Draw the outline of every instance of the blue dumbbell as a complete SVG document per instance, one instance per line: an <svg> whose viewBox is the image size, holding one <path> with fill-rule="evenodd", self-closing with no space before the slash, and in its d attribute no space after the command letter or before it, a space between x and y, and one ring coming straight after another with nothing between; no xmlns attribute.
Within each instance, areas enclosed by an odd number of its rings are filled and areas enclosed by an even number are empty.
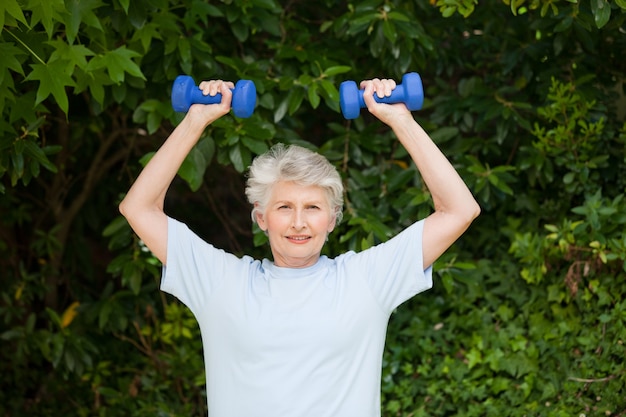
<svg viewBox="0 0 626 417"><path fill-rule="evenodd" d="M375 100L380 103L392 104L397 103L404 103L410 111L422 109L424 98L423 88L421 78L418 73L412 72L404 75L402 79L402 84L396 86L390 96L381 98L374 94ZM340 97L340 106L343 114L346 119L354 119L358 117L360 113L360 109L366 107L363 97L364 90L359 90L355 81L345 81L341 83L339 91Z"/></svg>
<svg viewBox="0 0 626 417"><path fill-rule="evenodd" d="M175 80L172 89L171 99L174 110L178 112L187 112L192 104L217 104L221 102L222 95L218 93L214 96L204 95L194 81L192 77L185 75L179 75ZM253 82L249 80L239 80L231 91L233 91L232 106L233 112L237 117L246 118L251 116L254 110L256 103L256 88Z"/></svg>

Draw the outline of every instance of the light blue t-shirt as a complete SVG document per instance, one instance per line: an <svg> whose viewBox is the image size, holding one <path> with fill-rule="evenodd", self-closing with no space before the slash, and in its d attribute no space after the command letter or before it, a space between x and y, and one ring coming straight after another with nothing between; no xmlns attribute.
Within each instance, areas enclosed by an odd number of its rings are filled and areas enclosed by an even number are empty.
<svg viewBox="0 0 626 417"><path fill-rule="evenodd" d="M161 289L175 296L191 310L199 323L204 349L209 417L380 417L380 391L382 360L388 320L393 310L412 296L432 287L432 268L424 269L422 262L422 243L423 221L417 222L387 242L358 253L348 252L333 259L322 256L315 265L300 269L278 267L268 260L259 261L247 256L239 258L205 242L181 223L170 218L168 222L167 265L164 269Z"/></svg>

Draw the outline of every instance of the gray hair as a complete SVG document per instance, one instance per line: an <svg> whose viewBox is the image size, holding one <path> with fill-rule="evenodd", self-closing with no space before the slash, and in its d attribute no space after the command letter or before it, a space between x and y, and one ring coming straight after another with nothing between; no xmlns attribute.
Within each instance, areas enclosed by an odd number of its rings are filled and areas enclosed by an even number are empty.
<svg viewBox="0 0 626 417"><path fill-rule="evenodd" d="M339 174L336 169L324 156L298 145L291 145L277 144L265 153L256 157L249 168L249 172L245 192L249 202L253 205L251 216L253 222L256 222L256 214L264 212L271 194L272 187L280 181L291 181L304 186L314 185L322 188L326 193L329 204L334 213L337 225L343 217L343 185Z"/></svg>

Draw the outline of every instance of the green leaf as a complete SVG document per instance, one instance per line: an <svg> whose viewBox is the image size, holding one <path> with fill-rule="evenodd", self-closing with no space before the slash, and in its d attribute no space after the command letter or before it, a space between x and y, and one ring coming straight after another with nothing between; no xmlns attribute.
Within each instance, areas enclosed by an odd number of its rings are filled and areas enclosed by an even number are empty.
<svg viewBox="0 0 626 417"><path fill-rule="evenodd" d="M302 87L293 88L289 93L288 98L288 111L289 115L293 115L300 107L305 95L305 91Z"/></svg>
<svg viewBox="0 0 626 417"><path fill-rule="evenodd" d="M352 67L348 66L332 66L325 69L322 74L323 76L328 77L348 72L352 70Z"/></svg>
<svg viewBox="0 0 626 417"><path fill-rule="evenodd" d="M317 92L317 84L313 84L309 86L307 93L308 99L312 107L312 108L316 109L319 105L321 100L320 97Z"/></svg>
<svg viewBox="0 0 626 417"><path fill-rule="evenodd" d="M201 152L205 159L207 166L211 163L215 152L215 143L212 138L208 136L204 136L196 145L195 148L200 152Z"/></svg>
<svg viewBox="0 0 626 417"><path fill-rule="evenodd" d="M333 101L339 101L339 93L335 85L327 80L321 80L320 83L325 92L327 93L330 100Z"/></svg>
<svg viewBox="0 0 626 417"><path fill-rule="evenodd" d="M65 342L62 335L57 333L58 334L51 334L50 337L52 347L50 360L54 368L57 368L61 359L63 355Z"/></svg>
<svg viewBox="0 0 626 417"><path fill-rule="evenodd" d="M134 268L130 275L131 276L127 276L130 288L134 294L139 294L141 289L142 275L142 271L138 268Z"/></svg>
<svg viewBox="0 0 626 417"><path fill-rule="evenodd" d="M0 84L2 84L8 72L3 69L11 70L24 76L24 72L21 64L17 57L24 54L22 50L16 47L10 43L0 42L0 55L2 58L0 61Z"/></svg>
<svg viewBox="0 0 626 417"><path fill-rule="evenodd" d="M66 13L65 5L63 0L49 0L43 1L33 1L29 3L32 13L30 24L31 27L35 27L40 21L44 27L49 39L52 38L55 22L64 22L62 14Z"/></svg>
<svg viewBox="0 0 626 417"><path fill-rule="evenodd" d="M454 286L454 280L452 274L448 273L449 272L445 272L441 274L440 278L443 285L447 293L450 294L453 292Z"/></svg>
<svg viewBox="0 0 626 417"><path fill-rule="evenodd" d="M151 22L138 29L133 35L131 41L139 41L143 47L144 51L148 51L150 46L154 40L161 40L162 38L159 25L155 23Z"/></svg>
<svg viewBox="0 0 626 417"><path fill-rule="evenodd" d="M459 129L456 127L442 127L432 132L430 135L433 141L439 144L444 143L450 140L459 136Z"/></svg>
<svg viewBox="0 0 626 417"><path fill-rule="evenodd" d="M392 24L389 20L385 20L382 22L383 28L383 32L386 39L393 44L397 41L398 35L398 34L395 27L393 23Z"/></svg>
<svg viewBox="0 0 626 417"><path fill-rule="evenodd" d="M58 314L57 312L50 308L46 307L45 312L46 310L46 312L50 318L54 323L56 325L60 328L61 326L61 319Z"/></svg>
<svg viewBox="0 0 626 417"><path fill-rule="evenodd" d="M22 178L24 174L24 154L15 152L10 155L13 168L10 172L11 176L11 180L12 186L15 186L20 178Z"/></svg>
<svg viewBox="0 0 626 417"><path fill-rule="evenodd" d="M251 0L252 4L271 10L276 13L280 13L282 9L280 5L274 0Z"/></svg>
<svg viewBox="0 0 626 417"><path fill-rule="evenodd" d="M89 63L87 67L87 71L93 71L97 69L104 68L106 69L112 81L117 84L124 82L125 78L124 73L128 73L141 79L146 80L140 68L132 59L142 56L140 54L134 51L127 49L126 46L122 46L114 50L106 52L105 54L94 57Z"/></svg>
<svg viewBox="0 0 626 417"><path fill-rule="evenodd" d="M59 39L47 42L48 44L52 46L54 50L49 59L49 63L59 61L64 62L65 60L67 66L66 71L71 75L74 71L74 67L78 67L82 69L86 68L88 64L87 57L95 55L95 53L83 45L71 45Z"/></svg>
<svg viewBox="0 0 626 417"><path fill-rule="evenodd" d="M204 174L208 164L202 152L194 147L186 157L178 172L178 173L187 183L192 191L197 191L200 187L203 181Z"/></svg>
<svg viewBox="0 0 626 417"><path fill-rule="evenodd" d="M207 15L214 17L224 17L224 14L219 7L200 1L193 1L191 9L192 15L199 16Z"/></svg>
<svg viewBox="0 0 626 417"><path fill-rule="evenodd" d="M103 31L103 28L98 17L93 11L105 5L99 0L68 0L66 2L67 10L69 14L69 24L66 23L66 31L68 43L73 44L75 39L78 34L81 24L85 24L89 27L94 28L101 32Z"/></svg>
<svg viewBox="0 0 626 417"><path fill-rule="evenodd" d="M611 14L611 9L610 5L607 0L590 0L591 4L591 9L594 16L594 20L597 28L601 28L606 25L610 18Z"/></svg>
<svg viewBox="0 0 626 417"><path fill-rule="evenodd" d="M5 23L5 13L9 15L18 21L27 26L27 22L21 7L16 0L4 0L0 2L0 28L4 27Z"/></svg>
<svg viewBox="0 0 626 417"><path fill-rule="evenodd" d="M567 16L557 24L554 29L555 32L561 32L566 30L570 28L574 22L574 18L571 16Z"/></svg>
<svg viewBox="0 0 626 417"><path fill-rule="evenodd" d="M249 28L244 22L239 19L237 19L230 25L230 29L235 36L239 42L245 42L249 35Z"/></svg>
<svg viewBox="0 0 626 417"><path fill-rule="evenodd" d="M471 369L478 365L482 363L483 361L482 353L477 349L473 348L466 354L466 358L468 362L468 366L470 370Z"/></svg>
<svg viewBox="0 0 626 417"><path fill-rule="evenodd" d="M241 141L243 144L245 146L254 153L258 155L265 153L268 149L267 145L263 142L258 140L255 140L247 136L242 136Z"/></svg>
<svg viewBox="0 0 626 417"><path fill-rule="evenodd" d="M387 188L388 186L388 191L392 192L401 189L405 189L408 182L414 177L415 173L413 170L407 169L403 170L395 173L389 178Z"/></svg>
<svg viewBox="0 0 626 417"><path fill-rule="evenodd" d="M403 13L397 11L393 11L387 14L388 19L404 22L410 22L411 20L412 19Z"/></svg>
<svg viewBox="0 0 626 417"><path fill-rule="evenodd" d="M126 14L128 15L129 10L130 0L118 0L120 4L123 8Z"/></svg>
<svg viewBox="0 0 626 417"><path fill-rule="evenodd" d="M21 140L24 144L24 148L25 154L32 158L51 172L55 173L59 171L57 168L47 157L43 150L36 144L30 140Z"/></svg>
<svg viewBox="0 0 626 417"><path fill-rule="evenodd" d="M283 119L283 118L287 112L289 103L289 97L286 97L279 105L274 113L274 123L278 123L279 121Z"/></svg>
<svg viewBox="0 0 626 417"><path fill-rule="evenodd" d="M181 65L187 63L191 63L192 59L192 52L190 43L188 38L180 38L178 44L178 53L181 60Z"/></svg>
<svg viewBox="0 0 626 417"><path fill-rule="evenodd" d="M248 119L245 123L245 135L253 139L258 142L263 143L264 141L268 141L275 137L276 130L275 125L266 120L262 120Z"/></svg>
<svg viewBox="0 0 626 417"><path fill-rule="evenodd" d="M121 230L128 227L128 223L126 219L122 216L117 216L113 221L106 226L101 235L105 237L110 237L112 236Z"/></svg>
<svg viewBox="0 0 626 417"><path fill-rule="evenodd" d="M268 237L264 232L260 230L257 224L255 223L253 228L254 230L253 243L255 247L257 247L265 245L269 242Z"/></svg>
<svg viewBox="0 0 626 417"><path fill-rule="evenodd" d="M330 20L323 22L320 26L320 33L323 33L327 31L333 25L333 21L331 20Z"/></svg>
<svg viewBox="0 0 626 417"><path fill-rule="evenodd" d="M240 146L236 145L236 146L231 147L229 151L229 158L232 163L234 167L238 172L242 172L245 170L242 153Z"/></svg>
<svg viewBox="0 0 626 417"><path fill-rule="evenodd" d="M307 74L303 74L298 77L297 83L298 83L303 86L307 86L313 82L313 78L311 75Z"/></svg>
<svg viewBox="0 0 626 417"><path fill-rule="evenodd" d="M373 233L369 233L366 238L363 238L360 243L361 247L361 250L365 250L373 246L374 244L374 238Z"/></svg>
<svg viewBox="0 0 626 417"><path fill-rule="evenodd" d="M26 77L26 80L39 80L39 85L35 105L40 103L52 94L62 111L68 115L69 106L67 94L65 88L69 86L73 87L76 85L70 76L66 74L66 64L61 61L55 61L45 65L41 64L32 64L33 71Z"/></svg>
<svg viewBox="0 0 626 417"><path fill-rule="evenodd" d="M88 84L89 91L91 95L96 102L100 104L104 104L105 92L104 86L110 84L111 79L103 72L90 73L92 80Z"/></svg>

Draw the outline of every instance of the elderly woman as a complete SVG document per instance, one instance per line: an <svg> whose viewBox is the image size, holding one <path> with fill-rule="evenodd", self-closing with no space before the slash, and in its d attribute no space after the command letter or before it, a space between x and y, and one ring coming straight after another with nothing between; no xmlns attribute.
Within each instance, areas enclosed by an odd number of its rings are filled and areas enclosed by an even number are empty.
<svg viewBox="0 0 626 417"><path fill-rule="evenodd" d="M220 81L202 82L199 87L206 95L222 94L222 104L193 106L143 171L119 207L134 230L164 265L161 289L177 297L193 312L199 323L204 348L209 416L214 417L276 417L280 416L349 417L379 416L381 367L387 325L391 312L404 301L432 286L432 264L469 226L481 210L458 174L403 104L379 104L372 96L388 96L395 87L395 81L374 79L360 83L368 110L390 127L412 157L432 195L435 211L426 218L418 221L388 241L359 253L347 252L332 259L321 255L321 248L342 216L342 183L337 171L324 157L300 147L276 145L267 153L256 158L251 166L246 194L253 207L252 218L268 236L273 260L233 256L203 241L183 224L167 216L163 209L166 192L178 169L207 126L230 111L232 83Z"/></svg>

